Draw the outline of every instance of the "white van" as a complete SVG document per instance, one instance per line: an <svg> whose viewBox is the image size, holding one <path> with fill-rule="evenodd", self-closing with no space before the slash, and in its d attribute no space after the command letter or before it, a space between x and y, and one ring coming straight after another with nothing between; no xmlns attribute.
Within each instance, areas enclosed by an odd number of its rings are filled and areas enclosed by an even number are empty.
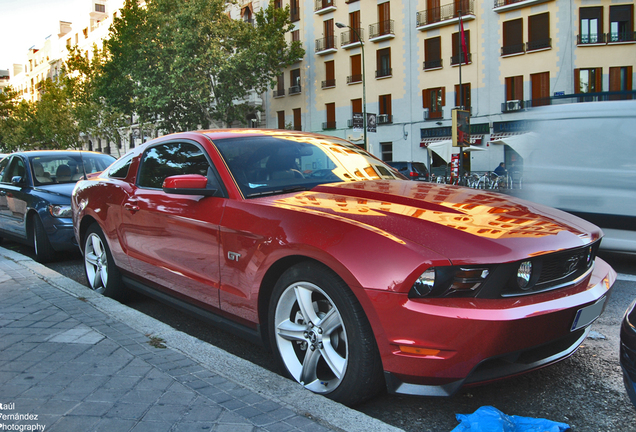
<svg viewBox="0 0 636 432"><path fill-rule="evenodd" d="M523 188L518 195L523 198L570 212L590 221L602 228L605 234L601 245L603 249L626 252L636 252L636 100L574 103L535 108L528 111L530 130L524 137L518 148L524 155Z"/></svg>

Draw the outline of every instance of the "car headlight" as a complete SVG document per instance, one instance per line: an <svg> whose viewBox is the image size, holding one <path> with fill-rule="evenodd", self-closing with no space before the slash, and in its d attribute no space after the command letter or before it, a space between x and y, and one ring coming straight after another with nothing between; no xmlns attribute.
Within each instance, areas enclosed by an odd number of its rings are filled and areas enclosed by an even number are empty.
<svg viewBox="0 0 636 432"><path fill-rule="evenodd" d="M49 205L49 212L53 217L60 218L71 218L72 216L72 209L70 205Z"/></svg>
<svg viewBox="0 0 636 432"><path fill-rule="evenodd" d="M412 298L439 297L451 295L466 296L473 296L483 284L490 272L489 268L485 267L430 267L419 276L412 287L408 297Z"/></svg>

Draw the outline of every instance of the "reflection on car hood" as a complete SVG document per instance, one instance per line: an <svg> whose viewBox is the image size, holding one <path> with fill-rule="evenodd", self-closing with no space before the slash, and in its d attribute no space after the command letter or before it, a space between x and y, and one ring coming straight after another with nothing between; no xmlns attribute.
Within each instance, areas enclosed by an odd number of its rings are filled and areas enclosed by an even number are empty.
<svg viewBox="0 0 636 432"><path fill-rule="evenodd" d="M561 211L492 192L452 186L404 181L367 181L350 183L337 183L318 186L310 191L272 200L273 205L290 209L320 214L352 223L380 233L399 242L415 242L449 258L465 262L483 262L489 256L496 257L497 261L511 261L548 252L586 245L602 237L602 232L596 226Z"/></svg>
<svg viewBox="0 0 636 432"><path fill-rule="evenodd" d="M62 196L66 196L70 198L71 195L76 183L62 183L60 184L51 184L38 186L34 187L35 190L42 191Z"/></svg>

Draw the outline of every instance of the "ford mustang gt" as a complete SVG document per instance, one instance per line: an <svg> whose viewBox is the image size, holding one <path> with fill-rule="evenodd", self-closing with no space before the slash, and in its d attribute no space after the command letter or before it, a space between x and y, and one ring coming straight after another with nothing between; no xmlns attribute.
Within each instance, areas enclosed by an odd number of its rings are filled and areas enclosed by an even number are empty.
<svg viewBox="0 0 636 432"><path fill-rule="evenodd" d="M123 298L129 289L143 291L271 348L283 373L311 391L351 405L373 396L384 386L390 393L450 396L464 386L479 384L541 368L573 354L589 332L590 324L602 313L617 274L596 255L603 233L595 226L561 211L487 191L407 180L401 174L351 143L337 138L300 132L247 129L189 132L163 136L130 151L97 177L77 182L72 199L74 231L84 257L86 275L91 287L104 295Z"/></svg>

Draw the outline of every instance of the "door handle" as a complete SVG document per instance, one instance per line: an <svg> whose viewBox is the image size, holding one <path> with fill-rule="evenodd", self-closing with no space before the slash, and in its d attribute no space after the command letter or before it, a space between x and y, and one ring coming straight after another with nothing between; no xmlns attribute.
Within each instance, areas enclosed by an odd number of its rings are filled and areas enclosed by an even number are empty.
<svg viewBox="0 0 636 432"><path fill-rule="evenodd" d="M133 213L134 213L140 210L139 206L136 205L132 203L125 203L124 206L125 209L130 211Z"/></svg>

